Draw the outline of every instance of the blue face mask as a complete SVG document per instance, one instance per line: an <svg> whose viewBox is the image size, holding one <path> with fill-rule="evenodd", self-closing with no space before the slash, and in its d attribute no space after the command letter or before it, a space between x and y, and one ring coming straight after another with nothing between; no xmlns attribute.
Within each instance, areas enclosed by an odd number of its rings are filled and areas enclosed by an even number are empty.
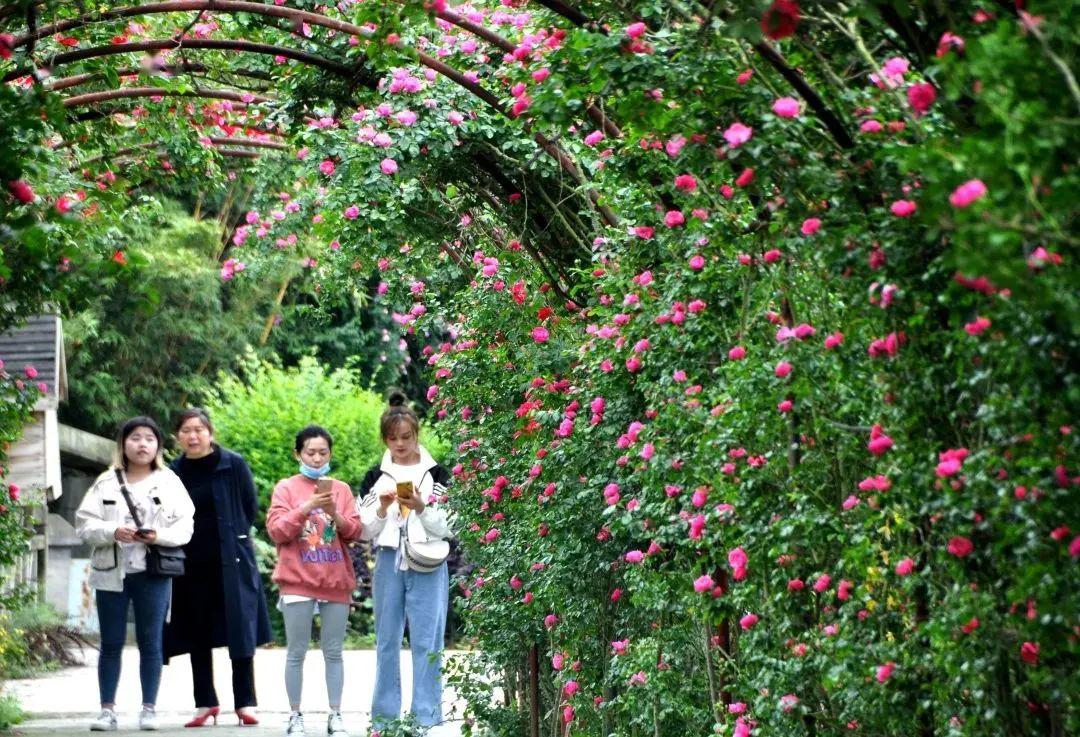
<svg viewBox="0 0 1080 737"><path fill-rule="evenodd" d="M330 470L330 463L328 462L322 466L317 468L310 467L301 461L299 468L299 472L304 476L312 480L316 480L327 475Z"/></svg>

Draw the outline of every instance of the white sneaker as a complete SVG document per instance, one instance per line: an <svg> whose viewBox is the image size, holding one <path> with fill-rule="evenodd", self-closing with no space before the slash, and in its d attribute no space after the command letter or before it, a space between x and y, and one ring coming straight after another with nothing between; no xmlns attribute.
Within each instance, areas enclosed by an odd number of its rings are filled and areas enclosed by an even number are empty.
<svg viewBox="0 0 1080 737"><path fill-rule="evenodd" d="M90 724L90 731L116 731L118 727L117 724L117 716L115 711L108 709L102 709L98 717Z"/></svg>
<svg viewBox="0 0 1080 737"><path fill-rule="evenodd" d="M153 708L143 707L139 717L139 729L143 731L155 731L159 729L159 722L156 712Z"/></svg>
<svg viewBox="0 0 1080 737"><path fill-rule="evenodd" d="M285 737L306 737L306 732L302 713L298 712L294 712L290 715Z"/></svg>
<svg viewBox="0 0 1080 737"><path fill-rule="evenodd" d="M348 733L344 726L342 717L339 711L333 711L328 715L327 730L327 734L333 737L347 737Z"/></svg>

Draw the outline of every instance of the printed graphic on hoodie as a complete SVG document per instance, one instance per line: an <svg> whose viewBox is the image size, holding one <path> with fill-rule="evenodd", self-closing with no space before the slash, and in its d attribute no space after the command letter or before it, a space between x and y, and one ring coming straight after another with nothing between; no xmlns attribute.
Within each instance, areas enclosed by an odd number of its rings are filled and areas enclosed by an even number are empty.
<svg viewBox="0 0 1080 737"><path fill-rule="evenodd" d="M339 563L344 560L344 554L340 546L336 544L336 530L333 517L320 508L312 511L305 522L301 536L302 546L299 552L302 564L328 564Z"/></svg>

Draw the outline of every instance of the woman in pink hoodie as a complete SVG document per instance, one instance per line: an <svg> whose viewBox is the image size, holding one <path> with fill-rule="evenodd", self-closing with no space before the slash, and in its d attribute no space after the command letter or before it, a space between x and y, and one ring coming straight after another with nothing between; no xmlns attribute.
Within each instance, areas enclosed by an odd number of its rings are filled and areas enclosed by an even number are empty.
<svg viewBox="0 0 1080 737"><path fill-rule="evenodd" d="M346 544L360 536L361 527L350 487L343 482L329 478L332 438L325 429L313 424L300 431L295 439L295 456L300 465L298 474L280 481L275 488L266 521L269 536L276 543L279 559L272 578L280 590L279 609L283 612L288 650L285 677L291 711L286 737L305 737L306 733L300 708L303 664L311 634L312 620L317 609L321 618L321 641L330 711L327 727L329 737L347 737L340 713L344 675L342 650L355 576Z"/></svg>

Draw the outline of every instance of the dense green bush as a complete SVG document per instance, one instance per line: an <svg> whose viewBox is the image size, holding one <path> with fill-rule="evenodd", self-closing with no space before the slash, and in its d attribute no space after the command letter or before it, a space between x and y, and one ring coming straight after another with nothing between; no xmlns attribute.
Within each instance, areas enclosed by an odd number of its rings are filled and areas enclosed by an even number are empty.
<svg viewBox="0 0 1080 737"><path fill-rule="evenodd" d="M249 282L237 288L222 280L216 256L221 247L220 225L214 220L194 220L173 201L146 203L122 224L130 244L126 251L126 265L114 288L64 321L64 331L69 380L69 400L61 406L61 421L112 438L120 421L141 413L168 424L176 411L210 386L218 371L230 369L263 329L257 316L269 299L268 290Z"/></svg>
<svg viewBox="0 0 1080 737"><path fill-rule="evenodd" d="M311 358L303 358L296 367L282 369L250 357L241 376L222 374L204 402L214 421L217 441L241 454L250 466L260 497L260 508L265 514L276 482L297 473L298 463L293 455L295 434L308 424L320 424L330 432L334 440L331 475L350 484L356 494L361 479L370 467L379 462L385 449L379 435L379 419L386 406L384 398L365 388L361 377L349 368L327 369ZM422 432L422 440L437 459L446 453L446 443L430 432Z"/></svg>

